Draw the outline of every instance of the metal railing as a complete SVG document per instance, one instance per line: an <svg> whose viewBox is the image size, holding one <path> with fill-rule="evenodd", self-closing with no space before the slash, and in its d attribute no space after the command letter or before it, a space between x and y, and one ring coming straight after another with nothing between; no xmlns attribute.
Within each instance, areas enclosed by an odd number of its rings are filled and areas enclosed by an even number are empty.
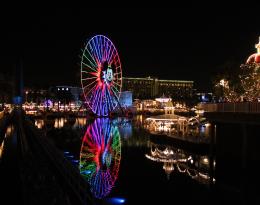
<svg viewBox="0 0 260 205"><path fill-rule="evenodd" d="M90 188L88 184L83 178L80 174L79 170L78 170L66 159L64 157L48 140L43 138L41 131L37 130L31 122L27 119L24 121L25 125L30 131L33 137L35 143L44 150L43 154L47 155L47 156L49 160L56 169L59 174L62 178L66 180L66 182L71 189L80 201L80 204L90 204L92 203L92 199L90 191Z"/></svg>
<svg viewBox="0 0 260 205"><path fill-rule="evenodd" d="M1 120L4 116L4 111L1 111L0 114L0 118Z"/></svg>
<svg viewBox="0 0 260 205"><path fill-rule="evenodd" d="M260 113L260 103L258 102L236 102L234 103L202 103L198 105L198 108L203 110L206 112L228 112L247 113Z"/></svg>

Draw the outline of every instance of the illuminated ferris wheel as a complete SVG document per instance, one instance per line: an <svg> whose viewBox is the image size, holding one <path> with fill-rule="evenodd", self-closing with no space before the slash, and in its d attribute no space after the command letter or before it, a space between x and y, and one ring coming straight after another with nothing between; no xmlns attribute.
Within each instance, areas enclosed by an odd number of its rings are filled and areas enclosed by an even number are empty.
<svg viewBox="0 0 260 205"><path fill-rule="evenodd" d="M99 116L107 116L113 110L114 110L118 103L121 91L122 83L122 72L120 59L117 50L112 42L106 37L102 35L96 35L89 40L86 45L83 51L81 59L81 82L84 95L86 101L88 105L95 114Z"/></svg>

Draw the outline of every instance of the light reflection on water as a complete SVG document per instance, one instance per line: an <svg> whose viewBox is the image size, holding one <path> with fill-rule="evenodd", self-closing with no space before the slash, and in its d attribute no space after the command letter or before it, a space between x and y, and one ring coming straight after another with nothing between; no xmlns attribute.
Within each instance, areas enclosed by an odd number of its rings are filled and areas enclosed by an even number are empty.
<svg viewBox="0 0 260 205"><path fill-rule="evenodd" d="M3 140L0 146L0 161L2 157L3 156L5 144L5 140Z"/></svg>
<svg viewBox="0 0 260 205"><path fill-rule="evenodd" d="M209 174L214 172L212 171L210 165L210 160L208 155L198 154L192 154L187 151L172 146L168 144L157 144L153 142L149 142L150 152L146 153L145 156L147 159L162 164L162 168L165 172L168 180L174 172L179 172L185 174L189 176L193 179L201 183L206 184L215 183L215 179ZM213 166L212 169L216 169ZM214 166L216 164L213 162Z"/></svg>
<svg viewBox="0 0 260 205"><path fill-rule="evenodd" d="M76 120L73 126L74 129L82 128L86 126L87 122L87 118L76 118Z"/></svg>
<svg viewBox="0 0 260 205"><path fill-rule="evenodd" d="M56 118L54 124L54 128L60 128L64 127L64 125L67 121L67 119L65 118Z"/></svg>
<svg viewBox="0 0 260 205"><path fill-rule="evenodd" d="M148 124L145 120L145 117L141 115L137 115L134 119L122 118L117 118L113 119L113 123L117 123L122 138L127 139L125 138L130 138L133 134L133 125L137 129L141 129L145 128L152 133L155 131L158 123L156 125L152 123ZM51 128L55 128L60 129L64 127L70 127L75 130L85 128L88 122L88 119L83 117L75 118L71 119L62 117L63 118L48 119L50 120L36 119L35 122L35 126L40 129L47 127L51 129ZM177 130L173 125L170 132L166 131L162 131L159 133L154 134L164 134L177 137L194 137L192 136L199 137L203 140L209 138L211 126L208 122L199 126L194 126L180 127L179 126Z"/></svg>
<svg viewBox="0 0 260 205"><path fill-rule="evenodd" d="M122 186L127 190L131 188L125 188L127 181L117 180L120 167L120 172L124 171L124 175L131 177L131 170L135 169L134 166L146 164L142 169L151 170L149 173L155 174L153 176L159 178L158 175L166 176L169 178L177 172L182 175L189 175L192 179L203 184L208 184L212 178L209 175L209 158L205 155L200 156L191 154L182 149L178 149L183 155L187 162L178 163L166 162L161 162L159 172L154 169L154 161L146 157L145 154L151 154L148 150L158 146L163 153L166 147L173 151L176 149L171 142L163 142L165 147L162 150L161 146L150 140L150 135L144 128L145 116L137 116L132 119L122 118L118 118L111 120L107 118L97 118L92 123L86 118L76 118L74 122L69 123L63 118L53 120L52 128L62 129L66 127L65 132L71 133L66 129L69 127L71 131L79 133L81 148L78 152L74 152L71 162L76 166L78 166L82 175L90 185L92 194L98 199L108 199L115 196L115 193L119 193ZM208 135L210 126L208 125L199 127L201 133ZM40 128L46 126L46 122L41 121L37 121L36 126ZM124 155L123 159L129 159L126 164L121 162L121 148ZM142 184L146 179L139 178L140 187L146 186ZM124 197L128 199L129 195L125 193ZM42 123L42 126L37 126L37 123ZM131 178L134 182L136 176ZM66 151L71 151L68 146ZM119 186L116 182L120 181ZM197 169L202 167L203 170ZM149 166L145 163L148 162ZM133 156L133 151L135 152Z"/></svg>
<svg viewBox="0 0 260 205"><path fill-rule="evenodd" d="M121 141L119 131L117 125L108 118L97 118L94 122L87 126L85 134L83 138L82 143L80 154L80 172L84 178L88 181L92 193L96 198L100 199L106 197L111 191L113 187L118 176L119 169L120 165L121 155Z"/></svg>
<svg viewBox="0 0 260 205"><path fill-rule="evenodd" d="M66 126L69 126L73 128L74 129L79 129L85 127L87 123L87 118L83 117L75 118L68 118L60 117L62 118L48 119L49 120L43 119L35 119L35 126L40 129L42 129L46 127L51 128L55 128L60 129Z"/></svg>
<svg viewBox="0 0 260 205"><path fill-rule="evenodd" d="M44 126L44 120L42 119L36 119L35 121L35 125L38 129L42 129Z"/></svg>
<svg viewBox="0 0 260 205"><path fill-rule="evenodd" d="M13 133L14 129L15 128L11 125L9 126L8 126L6 131L5 134L4 138L1 144L0 145L0 161L4 153L5 149L5 144L6 138L10 137Z"/></svg>

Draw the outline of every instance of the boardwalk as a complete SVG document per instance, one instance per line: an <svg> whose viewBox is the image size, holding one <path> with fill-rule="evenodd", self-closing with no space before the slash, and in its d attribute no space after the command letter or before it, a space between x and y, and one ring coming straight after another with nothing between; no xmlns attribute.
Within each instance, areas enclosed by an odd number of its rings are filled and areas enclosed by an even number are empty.
<svg viewBox="0 0 260 205"><path fill-rule="evenodd" d="M79 170L72 166L55 147L50 144L26 117L22 113L21 111L15 111L12 115L4 139L4 149L0 163L1 195L1 199L5 199L10 204L17 202L24 204L64 204L92 204L92 199L87 182L82 177L79 172Z"/></svg>

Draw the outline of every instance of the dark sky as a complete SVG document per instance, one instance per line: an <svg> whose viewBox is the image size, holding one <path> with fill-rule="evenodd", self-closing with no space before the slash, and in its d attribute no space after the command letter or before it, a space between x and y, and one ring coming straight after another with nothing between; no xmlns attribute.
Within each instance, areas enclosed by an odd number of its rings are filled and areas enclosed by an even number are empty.
<svg viewBox="0 0 260 205"><path fill-rule="evenodd" d="M196 88L203 91L210 85L212 76L216 74L226 62L233 61L243 63L249 55L255 51L254 45L258 42L260 31L259 12L258 7L224 9L220 7L204 9L191 7L185 8L129 8L125 9L97 8L86 8L82 8L24 9L1 9L0 60L0 70L7 71L11 70L17 57L21 58L23 63L25 86L45 86L59 84L80 85L80 60L79 56L86 40L96 34L102 34L108 36L113 42L117 48L122 62L123 76L139 77L154 76L165 79L194 80Z"/></svg>

